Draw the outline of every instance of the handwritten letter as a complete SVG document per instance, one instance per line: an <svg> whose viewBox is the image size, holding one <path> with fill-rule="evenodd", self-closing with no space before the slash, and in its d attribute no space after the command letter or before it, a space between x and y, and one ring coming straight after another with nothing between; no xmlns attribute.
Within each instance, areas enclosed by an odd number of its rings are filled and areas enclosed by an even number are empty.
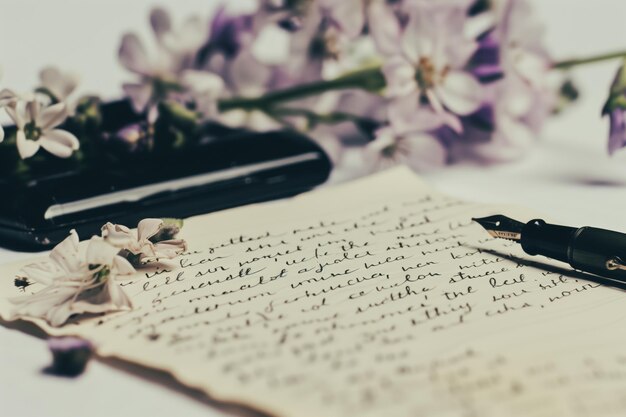
<svg viewBox="0 0 626 417"><path fill-rule="evenodd" d="M611 415L626 406L626 354L619 349L624 345L625 295L560 268L544 259L526 256L513 242L492 240L470 217L503 212L528 221L528 214L518 209L483 207L433 193L409 172L399 169L343 186L317 191L283 202L246 207L189 219L183 229L192 251L171 262L153 265L125 286L137 309L81 320L56 330L35 322L53 334L79 334L95 342L101 355L112 356L170 372L182 383L204 390L215 399L240 403L275 416L503 416ZM0 294L11 298L21 291L12 285L17 266L3 269ZM11 304L0 298L0 316L10 317ZM25 290L36 293L36 285Z"/></svg>

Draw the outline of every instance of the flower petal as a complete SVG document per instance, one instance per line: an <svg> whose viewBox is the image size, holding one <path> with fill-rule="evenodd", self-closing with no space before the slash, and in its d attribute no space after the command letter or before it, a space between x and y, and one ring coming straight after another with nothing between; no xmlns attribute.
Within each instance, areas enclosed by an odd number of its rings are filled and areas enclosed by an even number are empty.
<svg viewBox="0 0 626 417"><path fill-rule="evenodd" d="M386 82L386 94L391 97L394 97L406 95L418 90L418 85L416 79L416 71L414 66L400 56L395 56L385 61L382 69Z"/></svg>
<svg viewBox="0 0 626 417"><path fill-rule="evenodd" d="M26 276L27 278L39 283L46 285L49 285L53 283L55 279L59 277L63 272L55 263L47 261L43 261L25 266L21 269L20 273Z"/></svg>
<svg viewBox="0 0 626 417"><path fill-rule="evenodd" d="M68 115L66 103L61 102L45 108L45 109L38 114L35 120L35 124L43 130L51 129L59 125L65 121Z"/></svg>
<svg viewBox="0 0 626 417"><path fill-rule="evenodd" d="M40 73L40 78L42 85L54 95L57 100L64 100L74 91L79 81L79 77L75 74L61 72L57 67L45 67Z"/></svg>
<svg viewBox="0 0 626 417"><path fill-rule="evenodd" d="M16 145L21 159L26 159L31 157L39 150L40 146L38 142L31 140L27 139L23 130L18 130L16 136Z"/></svg>
<svg viewBox="0 0 626 417"><path fill-rule="evenodd" d="M420 96L417 92L412 94L394 99L389 103L388 110L388 114L391 125L397 133L402 133L412 131L427 131L435 129L441 126L444 122L444 118L431 108L420 104Z"/></svg>
<svg viewBox="0 0 626 417"><path fill-rule="evenodd" d="M155 256L158 258L166 258L171 259L186 251L187 249L187 244L185 240L181 239L173 239L169 240L161 241L155 244L154 243Z"/></svg>
<svg viewBox="0 0 626 417"><path fill-rule="evenodd" d="M213 73L206 71L190 70L186 70L181 73L181 80L184 85L191 90L198 93L208 93L216 97L224 90L224 82L221 77Z"/></svg>
<svg viewBox="0 0 626 417"><path fill-rule="evenodd" d="M379 1L375 1L370 3L367 10L368 20L368 27L377 49L384 55L390 55L398 53L400 48L401 29L399 20L391 8L383 2Z"/></svg>
<svg viewBox="0 0 626 417"><path fill-rule="evenodd" d="M168 12L164 9L160 7L156 7L151 10L150 15L150 23L153 30L156 36L160 41L163 35L171 30L171 20Z"/></svg>
<svg viewBox="0 0 626 417"><path fill-rule="evenodd" d="M610 131L609 135L608 148L609 154L612 154L626 145L626 118L623 109L616 108L609 114L610 122Z"/></svg>
<svg viewBox="0 0 626 417"><path fill-rule="evenodd" d="M136 271L135 269L127 259L121 256L116 256L113 260L113 267L116 273L120 275L129 275L135 273Z"/></svg>
<svg viewBox="0 0 626 417"><path fill-rule="evenodd" d="M106 242L118 248L123 249L128 249L137 242L137 237L127 226L115 224L108 222L101 228L102 236Z"/></svg>
<svg viewBox="0 0 626 417"><path fill-rule="evenodd" d="M79 250L79 237L75 230L72 230L67 238L55 246L50 253L50 258L53 262L56 265L66 273L66 275L71 275L84 269L85 265L84 261Z"/></svg>
<svg viewBox="0 0 626 417"><path fill-rule="evenodd" d="M5 88L0 91L0 107L3 107L15 102L18 98L17 94L15 93L11 90Z"/></svg>
<svg viewBox="0 0 626 417"><path fill-rule="evenodd" d="M45 132L38 142L45 150L58 157L63 158L67 158L71 156L74 151L78 149L80 145L78 139L71 133L67 131L59 129L56 129Z"/></svg>
<svg viewBox="0 0 626 417"><path fill-rule="evenodd" d="M99 265L103 265L111 267L113 266L113 261L119 252L119 248L114 247L98 236L94 236L88 241L85 255L85 259L88 264Z"/></svg>
<svg viewBox="0 0 626 417"><path fill-rule="evenodd" d="M351 38L355 38L361 34L365 23L364 1L360 0L322 0L322 5L326 7L333 21L333 23L339 27L341 31Z"/></svg>
<svg viewBox="0 0 626 417"><path fill-rule="evenodd" d="M157 233L163 225L163 221L161 219L149 218L148 219L144 219L139 222L137 227L138 239L140 242L149 239Z"/></svg>
<svg viewBox="0 0 626 417"><path fill-rule="evenodd" d="M122 87L124 91L128 97L131 101L133 108L136 112L141 113L145 111L152 97L153 91L152 85L148 83L140 84L136 84L124 83Z"/></svg>
<svg viewBox="0 0 626 417"><path fill-rule="evenodd" d="M476 79L467 73L460 71L450 71L445 77L441 85L434 86L437 95L442 101L445 106L454 113L461 115L468 115L478 109L482 102L483 96L481 86Z"/></svg>
<svg viewBox="0 0 626 417"><path fill-rule="evenodd" d="M407 151L406 162L414 171L419 172L427 171L435 169L445 165L447 158L447 150L437 138L432 135L420 133L406 135L403 139Z"/></svg>
<svg viewBox="0 0 626 417"><path fill-rule="evenodd" d="M128 33L123 36L118 55L121 64L129 70L142 75L149 75L151 66L146 52L143 45L138 37L132 33Z"/></svg>

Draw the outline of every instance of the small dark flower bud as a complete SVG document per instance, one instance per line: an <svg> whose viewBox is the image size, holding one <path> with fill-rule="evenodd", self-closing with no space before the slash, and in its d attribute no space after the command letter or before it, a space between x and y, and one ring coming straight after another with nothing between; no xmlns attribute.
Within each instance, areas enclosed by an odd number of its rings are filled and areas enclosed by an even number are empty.
<svg viewBox="0 0 626 417"><path fill-rule="evenodd" d="M149 239L154 243L167 240L174 239L180 231L183 226L183 219L168 218L164 218L162 228L154 235Z"/></svg>
<svg viewBox="0 0 626 417"><path fill-rule="evenodd" d="M93 346L89 341L73 337L64 337L60 338L53 338L48 341L48 345L53 357L52 365L45 370L48 373L61 376L75 377L83 373L90 358L93 352Z"/></svg>

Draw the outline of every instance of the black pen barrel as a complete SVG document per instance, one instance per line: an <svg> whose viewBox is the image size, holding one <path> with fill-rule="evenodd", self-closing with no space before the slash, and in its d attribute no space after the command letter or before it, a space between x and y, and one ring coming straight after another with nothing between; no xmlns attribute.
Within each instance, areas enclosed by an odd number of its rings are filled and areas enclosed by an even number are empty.
<svg viewBox="0 0 626 417"><path fill-rule="evenodd" d="M541 255L569 263L573 268L626 282L626 234L608 230L590 227L584 227L578 228L549 224L542 220L536 219L527 223L521 231L521 244L525 252L532 255Z"/></svg>
<svg viewBox="0 0 626 417"><path fill-rule="evenodd" d="M570 258L569 262L571 266L577 269L605 276L623 281L626 280L626 270L610 268L606 262L615 262L620 263L626 260L626 234L608 230L590 227L583 227L578 229L572 239L570 250Z"/></svg>
<svg viewBox="0 0 626 417"><path fill-rule="evenodd" d="M565 262L570 262L570 258L568 252L569 244L577 229L573 227L562 226L549 224L540 219L535 219L527 223L522 230L521 235L521 245L525 252L532 255L542 255Z"/></svg>

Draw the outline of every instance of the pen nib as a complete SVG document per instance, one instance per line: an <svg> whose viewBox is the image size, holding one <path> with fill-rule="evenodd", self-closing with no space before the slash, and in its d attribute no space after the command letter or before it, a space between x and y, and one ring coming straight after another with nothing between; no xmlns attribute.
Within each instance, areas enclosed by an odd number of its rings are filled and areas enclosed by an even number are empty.
<svg viewBox="0 0 626 417"><path fill-rule="evenodd" d="M494 238L501 238L511 240L517 242L521 240L521 231L525 224L502 215L496 215L482 218L473 218L472 220L478 223Z"/></svg>

